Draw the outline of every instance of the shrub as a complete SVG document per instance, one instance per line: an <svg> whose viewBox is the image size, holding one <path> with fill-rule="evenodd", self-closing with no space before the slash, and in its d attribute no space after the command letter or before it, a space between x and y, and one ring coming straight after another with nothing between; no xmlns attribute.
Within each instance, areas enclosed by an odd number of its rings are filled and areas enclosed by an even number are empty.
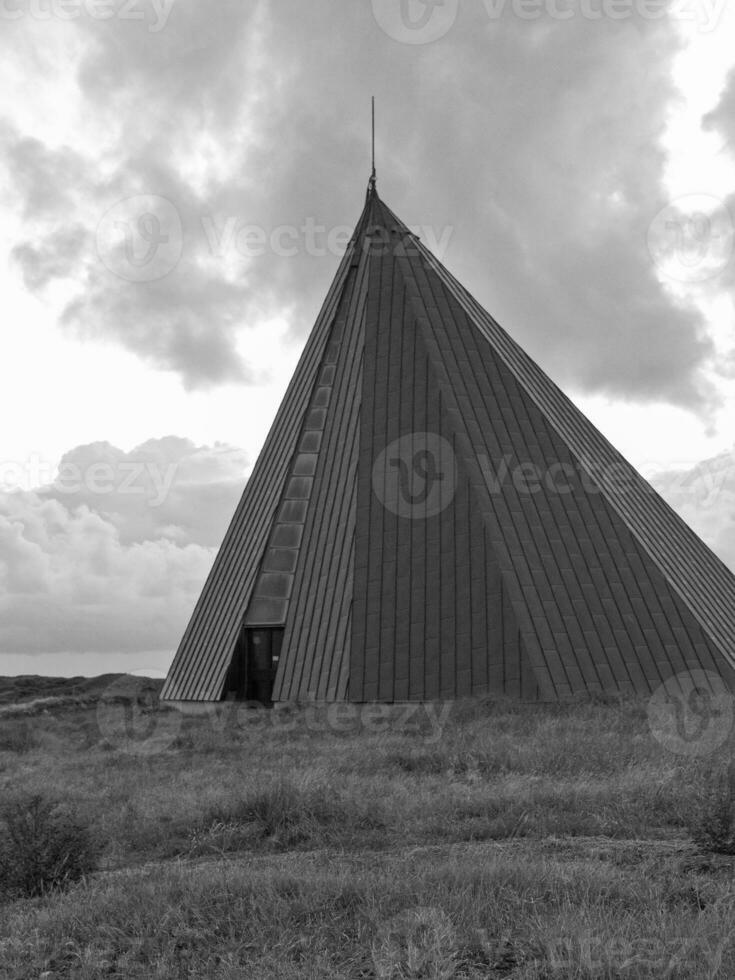
<svg viewBox="0 0 735 980"><path fill-rule="evenodd" d="M727 767L711 770L705 777L700 807L690 829L694 842L701 848L711 852L725 854L735 854L735 766L731 762Z"/></svg>
<svg viewBox="0 0 735 980"><path fill-rule="evenodd" d="M18 796L5 803L0 812L5 831L0 836L0 892L11 897L40 895L50 890L63 887L77 880L96 868L99 855L99 847L87 825L62 803L37 794Z"/></svg>
<svg viewBox="0 0 735 980"><path fill-rule="evenodd" d="M8 718L4 720L0 734L0 751L7 751L20 754L31 750L37 745L33 730L27 719Z"/></svg>

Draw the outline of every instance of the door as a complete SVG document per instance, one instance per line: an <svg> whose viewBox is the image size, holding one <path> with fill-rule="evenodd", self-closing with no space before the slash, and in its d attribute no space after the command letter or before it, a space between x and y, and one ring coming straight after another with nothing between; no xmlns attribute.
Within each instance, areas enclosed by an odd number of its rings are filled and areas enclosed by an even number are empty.
<svg viewBox="0 0 735 980"><path fill-rule="evenodd" d="M223 695L223 700L256 701L271 706L273 689L281 651L284 632L284 628L262 627L251 628L247 627L242 630L237 642L226 680Z"/></svg>
<svg viewBox="0 0 735 980"><path fill-rule="evenodd" d="M280 628L266 627L262 628L245 628L246 655L247 669L246 699L270 705L272 701L272 694L281 651L284 629Z"/></svg>

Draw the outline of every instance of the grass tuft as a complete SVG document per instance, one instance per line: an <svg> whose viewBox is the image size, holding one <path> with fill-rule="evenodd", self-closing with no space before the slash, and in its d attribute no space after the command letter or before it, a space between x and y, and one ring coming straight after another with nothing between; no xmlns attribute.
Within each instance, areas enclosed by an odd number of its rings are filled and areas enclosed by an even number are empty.
<svg viewBox="0 0 735 980"><path fill-rule="evenodd" d="M357 836L364 845L366 832L384 830L385 822L380 812L360 805L357 801L343 798L329 783L300 785L288 779L277 779L272 784L255 788L244 796L214 803L190 836L190 850L200 854L208 848L221 852L256 846L260 841L276 848L287 848L307 845L316 847L336 843L345 844Z"/></svg>
<svg viewBox="0 0 735 980"><path fill-rule="evenodd" d="M691 826L691 832L694 842L703 850L717 854L735 855L735 765L731 762L726 766L712 767L706 772L700 800L700 807Z"/></svg>
<svg viewBox="0 0 735 980"><path fill-rule="evenodd" d="M3 720L0 730L0 751L4 751L19 754L27 753L36 747L37 743L31 723L25 718L9 718Z"/></svg>

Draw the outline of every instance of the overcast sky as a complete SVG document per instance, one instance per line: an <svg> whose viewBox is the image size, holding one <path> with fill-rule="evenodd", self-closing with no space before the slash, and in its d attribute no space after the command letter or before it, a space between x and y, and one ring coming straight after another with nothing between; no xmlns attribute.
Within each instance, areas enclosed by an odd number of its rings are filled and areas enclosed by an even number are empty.
<svg viewBox="0 0 735 980"><path fill-rule="evenodd" d="M217 0L0 0L0 235L3 314L0 356L0 673L94 674L109 670L165 671L363 202L369 167L370 95L376 95L378 184L381 195L634 463L642 468L725 560L735 567L735 331L733 327L735 180L735 12L719 0L676 0L665 11L657 0L283 0L269 3Z"/></svg>

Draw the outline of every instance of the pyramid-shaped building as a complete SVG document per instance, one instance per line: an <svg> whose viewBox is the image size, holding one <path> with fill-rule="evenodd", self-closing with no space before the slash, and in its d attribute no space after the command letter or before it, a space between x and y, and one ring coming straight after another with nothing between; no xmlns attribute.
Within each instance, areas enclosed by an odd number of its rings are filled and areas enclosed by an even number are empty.
<svg viewBox="0 0 735 980"><path fill-rule="evenodd" d="M492 695L551 701L589 692L651 693L664 681L686 672L705 671L735 690L735 576L380 199L371 181L366 205L211 570L165 682L161 698L168 702L334 700L395 702Z"/></svg>

